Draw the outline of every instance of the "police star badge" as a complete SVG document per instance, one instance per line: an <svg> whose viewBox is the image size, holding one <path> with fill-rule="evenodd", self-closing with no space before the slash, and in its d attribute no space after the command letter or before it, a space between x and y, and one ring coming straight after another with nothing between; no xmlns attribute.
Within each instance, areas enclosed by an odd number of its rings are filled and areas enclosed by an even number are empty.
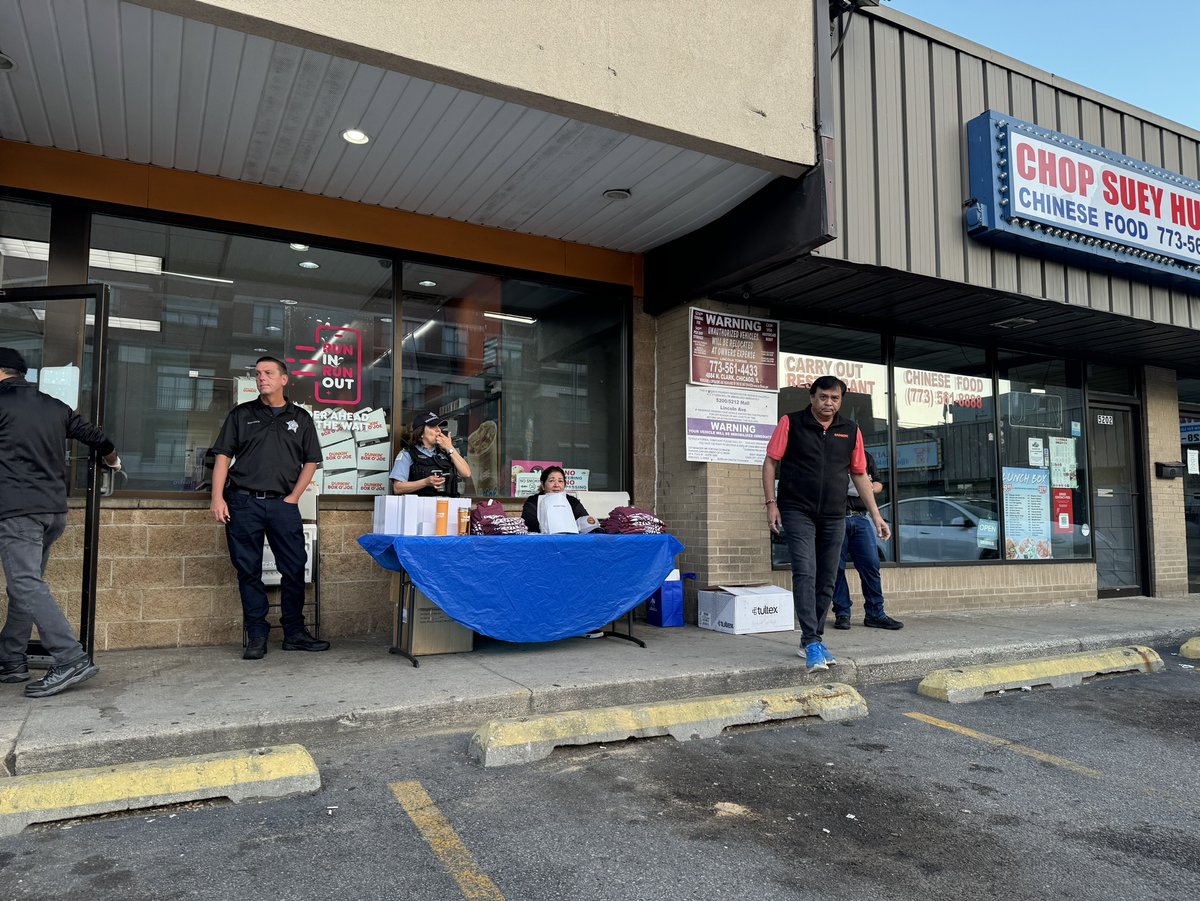
<svg viewBox="0 0 1200 901"><path fill-rule="evenodd" d="M294 420L288 423L287 427L290 432L296 432L298 429L298 422Z"/></svg>

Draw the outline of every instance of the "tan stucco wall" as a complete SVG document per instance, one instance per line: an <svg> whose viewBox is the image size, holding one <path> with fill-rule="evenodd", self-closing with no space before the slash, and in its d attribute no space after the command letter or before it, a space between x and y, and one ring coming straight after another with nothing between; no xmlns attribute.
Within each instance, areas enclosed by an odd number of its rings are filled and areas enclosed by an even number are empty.
<svg viewBox="0 0 1200 901"><path fill-rule="evenodd" d="M815 163L813 0L561 0L552 4L539 0L289 0L132 0L138 4L356 60L791 175Z"/></svg>

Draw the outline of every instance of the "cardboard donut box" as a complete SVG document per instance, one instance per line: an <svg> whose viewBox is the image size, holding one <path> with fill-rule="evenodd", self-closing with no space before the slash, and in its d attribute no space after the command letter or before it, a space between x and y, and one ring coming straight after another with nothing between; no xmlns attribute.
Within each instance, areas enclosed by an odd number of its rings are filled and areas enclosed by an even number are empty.
<svg viewBox="0 0 1200 901"><path fill-rule="evenodd" d="M750 585L706 587L698 591L698 625L703 628L735 635L794 630L794 608L792 592L769 583L759 583Z"/></svg>

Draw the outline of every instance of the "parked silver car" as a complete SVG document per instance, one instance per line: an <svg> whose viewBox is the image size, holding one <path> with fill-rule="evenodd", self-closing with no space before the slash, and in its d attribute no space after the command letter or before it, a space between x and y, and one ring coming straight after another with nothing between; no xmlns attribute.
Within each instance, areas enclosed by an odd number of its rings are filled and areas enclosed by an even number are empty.
<svg viewBox="0 0 1200 901"><path fill-rule="evenodd" d="M938 562L995 558L999 556L996 508L987 500L941 496L930 496L904 499L898 502L899 524L893 519L892 503L880 505L880 512L898 534L904 562ZM894 560L895 541L879 544L881 560ZM980 522L984 522L984 536L980 537Z"/></svg>

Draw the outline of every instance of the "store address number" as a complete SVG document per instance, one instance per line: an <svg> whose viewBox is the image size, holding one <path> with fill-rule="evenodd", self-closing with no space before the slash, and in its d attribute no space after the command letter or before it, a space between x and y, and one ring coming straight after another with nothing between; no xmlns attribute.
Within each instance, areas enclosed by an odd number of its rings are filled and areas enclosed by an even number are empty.
<svg viewBox="0 0 1200 901"><path fill-rule="evenodd" d="M1097 414L1096 420L1098 425L1104 425L1109 426L1114 425L1114 416L1111 414Z"/></svg>

